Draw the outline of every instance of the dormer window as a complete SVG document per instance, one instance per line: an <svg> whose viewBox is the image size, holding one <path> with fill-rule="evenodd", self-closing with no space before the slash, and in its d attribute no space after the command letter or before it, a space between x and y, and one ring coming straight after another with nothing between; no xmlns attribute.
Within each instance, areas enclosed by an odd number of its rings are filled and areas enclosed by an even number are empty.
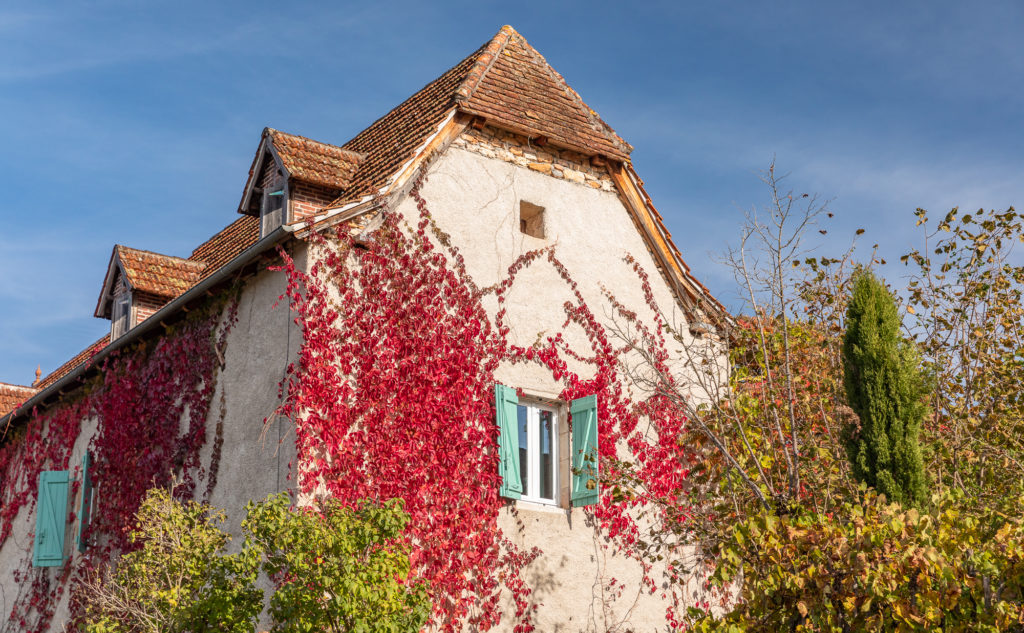
<svg viewBox="0 0 1024 633"><path fill-rule="evenodd" d="M131 326L132 298L131 292L122 284L119 288L119 293L115 295L112 306L111 327L111 340L115 340L129 330Z"/></svg>
<svg viewBox="0 0 1024 633"><path fill-rule="evenodd" d="M180 295L199 281L206 266L203 262L184 259L147 251L116 245L113 250L94 316L111 320L110 339L115 340L155 313L167 303Z"/></svg>
<svg viewBox="0 0 1024 633"><path fill-rule="evenodd" d="M284 186L279 186L265 189L263 193L260 215L260 231L261 237L266 235L282 225L284 220L283 213L285 198Z"/></svg>

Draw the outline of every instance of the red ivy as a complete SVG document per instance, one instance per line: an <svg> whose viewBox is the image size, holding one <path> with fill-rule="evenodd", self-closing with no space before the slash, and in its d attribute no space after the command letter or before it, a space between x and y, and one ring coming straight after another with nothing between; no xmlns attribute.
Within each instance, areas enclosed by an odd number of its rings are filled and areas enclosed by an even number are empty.
<svg viewBox="0 0 1024 633"><path fill-rule="evenodd" d="M176 491L190 496L198 478L216 476L199 468L199 450L206 438L206 422L215 385L217 362L236 317L234 302L229 305L224 326L219 328L222 306L212 306L209 315L190 317L154 343L116 352L103 361L97 381L83 388L85 394L46 413L34 411L21 436L8 438L0 449L0 547L4 544L22 507L34 508L40 471L72 469L77 493L81 466L68 464L71 452L85 419L96 417L99 426L89 448L94 456L91 474L96 490L90 524L84 537L91 543L86 556L75 557L58 571L31 568L31 537L22 569L14 575L20 589L7 619L18 624L21 631L46 632L69 579L105 563L129 548L126 531L148 488L167 485L175 475L185 481ZM69 508L69 521L74 520L78 507Z"/></svg>
<svg viewBox="0 0 1024 633"><path fill-rule="evenodd" d="M638 559L645 572L645 587L652 592L659 588L650 574L653 557L642 541L636 510L656 500L660 518L685 512L682 491L688 455L677 440L685 418L663 398L632 399L622 380L623 353L583 299L576 282L551 249L529 252L516 260L501 283L482 290L474 283L457 248L435 224L420 193L421 179L411 191L421 215L415 229L405 229L397 215L384 208L382 223L369 240L356 243L345 226L311 233L312 267L302 272L282 249L289 282L286 293L304 337L297 364L289 366L285 402L280 412L295 422L300 489L307 494L329 494L347 504L401 497L411 517L407 533L415 576L429 582L434 606L434 623L444 631L487 630L500 621L498 603L504 586L517 604L515 631L532 631L533 604L522 571L541 551L516 548L497 526L498 513L506 502L498 496L497 428L494 422L494 370L502 363L534 363L546 367L564 387L560 397L565 401L597 393L604 492L592 515L612 546ZM545 262L559 274L576 299L566 303L564 328L578 325L585 332L590 349L573 350L560 332L528 348L507 342L506 297L522 269ZM644 481L643 489L625 497L613 495L621 476L619 446L629 447L630 476ZM657 308L646 273L631 259L649 307ZM657 316L649 331L660 350L657 357L668 362ZM482 297L495 294L499 305L493 320L483 306ZM614 309L641 327L635 315L608 295Z"/></svg>

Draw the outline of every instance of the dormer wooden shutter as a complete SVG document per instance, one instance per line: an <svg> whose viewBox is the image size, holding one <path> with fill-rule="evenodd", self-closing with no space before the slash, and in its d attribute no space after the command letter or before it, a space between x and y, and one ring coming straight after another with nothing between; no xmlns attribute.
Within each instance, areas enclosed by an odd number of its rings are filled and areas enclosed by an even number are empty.
<svg viewBox="0 0 1024 633"><path fill-rule="evenodd" d="M265 236L283 224L284 220L284 210L285 194L283 186L278 186L264 191L260 218L261 236Z"/></svg>

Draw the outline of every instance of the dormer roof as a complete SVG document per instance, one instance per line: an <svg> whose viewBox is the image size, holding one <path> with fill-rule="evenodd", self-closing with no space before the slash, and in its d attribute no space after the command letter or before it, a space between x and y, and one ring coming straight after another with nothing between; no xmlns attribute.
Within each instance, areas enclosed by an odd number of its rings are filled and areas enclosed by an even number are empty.
<svg viewBox="0 0 1024 633"><path fill-rule="evenodd" d="M4 383L0 382L0 417L12 411L39 391L39 389L33 387Z"/></svg>
<svg viewBox="0 0 1024 633"><path fill-rule="evenodd" d="M95 313L96 318L109 318L115 283L119 275L123 275L125 280L133 291L140 291L168 301L182 294L200 279L203 271L206 267L205 263L128 247L115 244Z"/></svg>
<svg viewBox="0 0 1024 633"><path fill-rule="evenodd" d="M348 185L359 164L366 158L363 154L299 136L286 133L267 127L264 132L291 178L342 190Z"/></svg>
<svg viewBox="0 0 1024 633"><path fill-rule="evenodd" d="M290 180L306 182L339 191L348 187L361 162L366 158L363 154L300 136L286 133L268 127L263 130L260 144L249 171L239 211L254 216L256 212L250 202L253 192L268 156L272 156L275 162Z"/></svg>

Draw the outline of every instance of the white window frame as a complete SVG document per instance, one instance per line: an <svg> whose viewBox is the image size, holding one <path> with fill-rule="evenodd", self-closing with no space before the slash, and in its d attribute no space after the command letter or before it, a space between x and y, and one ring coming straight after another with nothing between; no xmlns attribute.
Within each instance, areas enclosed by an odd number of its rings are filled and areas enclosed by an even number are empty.
<svg viewBox="0 0 1024 633"><path fill-rule="evenodd" d="M527 408L527 479L520 500L539 504L556 506L560 505L560 475L559 428L560 418L558 410L554 407L530 401L521 401L518 405ZM540 411L550 412L552 416L552 498L548 499L540 497L540 418ZM517 412L517 433L518 431L518 410Z"/></svg>

